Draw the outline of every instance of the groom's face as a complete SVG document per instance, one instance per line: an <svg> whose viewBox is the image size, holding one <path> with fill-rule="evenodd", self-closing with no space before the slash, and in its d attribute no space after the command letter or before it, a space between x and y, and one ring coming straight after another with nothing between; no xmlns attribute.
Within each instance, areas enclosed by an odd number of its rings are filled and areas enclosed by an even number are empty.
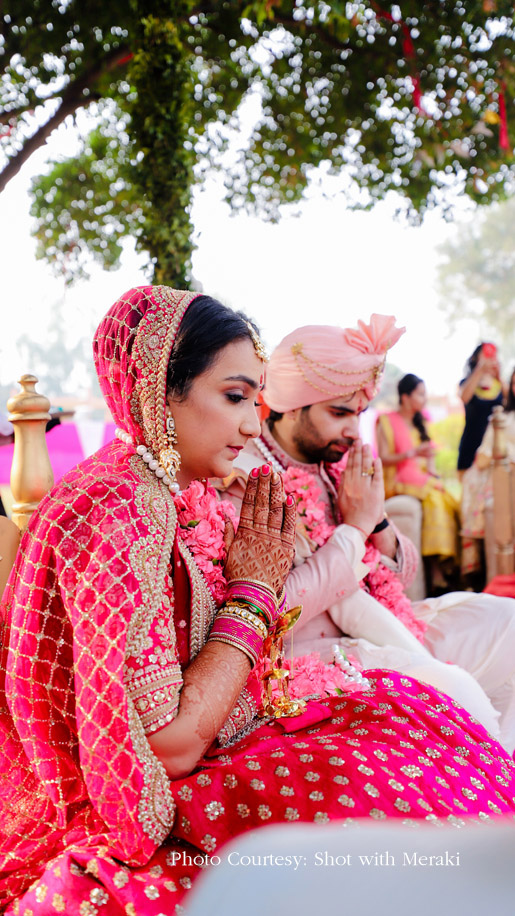
<svg viewBox="0 0 515 916"><path fill-rule="evenodd" d="M349 396L333 399L315 404L298 412L293 432L293 439L298 450L308 463L319 463L323 461L330 463L338 462L349 449L359 434L359 417L369 405L369 399L363 390Z"/></svg>

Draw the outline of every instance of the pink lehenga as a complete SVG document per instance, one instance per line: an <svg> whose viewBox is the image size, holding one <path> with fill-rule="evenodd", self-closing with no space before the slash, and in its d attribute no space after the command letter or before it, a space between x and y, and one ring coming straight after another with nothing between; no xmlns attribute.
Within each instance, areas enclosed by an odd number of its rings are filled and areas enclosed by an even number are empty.
<svg viewBox="0 0 515 916"><path fill-rule="evenodd" d="M26 533L2 604L0 755L1 791L0 898L2 911L23 916L61 912L71 916L179 913L182 899L200 869L199 857L219 854L228 839L264 824L292 821L322 822L362 817L455 822L514 814L514 764L486 732L447 697L416 681L390 672L369 672L369 691L310 702L300 719L258 719L259 684L252 674L216 742L188 777L170 781L146 738L174 718L180 699L183 670L203 646L217 606L191 551L177 533L177 500L129 445L116 440L70 472L41 504ZM99 376L109 407L124 430L156 452L164 422L164 374L177 328L193 295L151 287L130 291L110 311L98 330L95 345Z"/></svg>

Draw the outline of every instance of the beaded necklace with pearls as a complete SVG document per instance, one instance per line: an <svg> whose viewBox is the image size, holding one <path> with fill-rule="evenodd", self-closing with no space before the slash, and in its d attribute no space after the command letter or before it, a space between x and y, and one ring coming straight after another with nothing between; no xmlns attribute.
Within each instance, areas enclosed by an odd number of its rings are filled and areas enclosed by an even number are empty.
<svg viewBox="0 0 515 916"><path fill-rule="evenodd" d="M259 437L253 440L253 443L271 466L273 470L277 471L278 473L285 474L286 468L281 463L273 454L267 445L261 437Z"/></svg>
<svg viewBox="0 0 515 916"><path fill-rule="evenodd" d="M161 466L150 450L146 445L138 445L135 449L136 453L141 457L143 461L155 475L159 479L167 486L172 494L176 495L181 492L180 487L176 480L172 480ZM134 442L131 436L127 432L120 428L116 428L115 432L115 436L127 445L134 447Z"/></svg>

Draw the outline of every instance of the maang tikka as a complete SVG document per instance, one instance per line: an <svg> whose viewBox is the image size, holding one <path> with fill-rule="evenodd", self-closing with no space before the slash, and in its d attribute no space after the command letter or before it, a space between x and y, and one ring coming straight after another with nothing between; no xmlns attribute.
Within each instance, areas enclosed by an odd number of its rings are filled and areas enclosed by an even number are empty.
<svg viewBox="0 0 515 916"><path fill-rule="evenodd" d="M171 491L178 492L180 488L176 478L181 464L181 457L176 447L177 441L177 436L174 419L170 414L166 418L166 430L168 442L167 447L161 450L159 456L159 463L165 470L170 482L169 487Z"/></svg>

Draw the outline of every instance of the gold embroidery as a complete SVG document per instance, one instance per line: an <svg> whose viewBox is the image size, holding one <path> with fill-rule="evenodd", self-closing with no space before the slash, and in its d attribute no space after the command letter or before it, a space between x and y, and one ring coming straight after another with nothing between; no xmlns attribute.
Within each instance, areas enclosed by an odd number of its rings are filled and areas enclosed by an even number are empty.
<svg viewBox="0 0 515 916"><path fill-rule="evenodd" d="M140 322L135 335L132 357L137 368L142 370L136 382L131 399L131 412L133 417L144 430L146 443L154 454L158 455L167 445L165 420L166 398L166 378L169 359L181 321L189 305L200 294L175 290L165 286L152 287L152 301L144 316Z"/></svg>
<svg viewBox="0 0 515 916"><path fill-rule="evenodd" d="M193 659L204 645L216 612L216 605L201 572L196 565L191 553L183 542L179 540L179 551L185 563L190 581L192 593L190 631L190 658Z"/></svg>
<svg viewBox="0 0 515 916"><path fill-rule="evenodd" d="M175 805L170 787L170 781L162 764L151 750L140 719L130 698L128 698L128 716L129 728L134 750L138 758L143 764L144 781L138 806L138 818L145 832L158 844L162 843L170 831L174 821L175 813Z"/></svg>
<svg viewBox="0 0 515 916"><path fill-rule="evenodd" d="M137 508L149 527L149 534L132 545L129 554L130 567L140 587L142 602L141 607L137 607L132 615L127 634L126 655L138 656L144 647L149 634L150 627L159 607L162 603L170 557L177 523L175 507L170 493L159 481L137 456L129 458L129 464L137 477L142 480L142 484L136 488L135 500Z"/></svg>
<svg viewBox="0 0 515 916"><path fill-rule="evenodd" d="M221 747L225 747L230 741L233 742L244 734L245 727L255 719L257 715L257 705L252 695L248 689L244 686L237 701L223 727L220 731L217 737ZM263 719L259 721L258 725L262 724Z"/></svg>

